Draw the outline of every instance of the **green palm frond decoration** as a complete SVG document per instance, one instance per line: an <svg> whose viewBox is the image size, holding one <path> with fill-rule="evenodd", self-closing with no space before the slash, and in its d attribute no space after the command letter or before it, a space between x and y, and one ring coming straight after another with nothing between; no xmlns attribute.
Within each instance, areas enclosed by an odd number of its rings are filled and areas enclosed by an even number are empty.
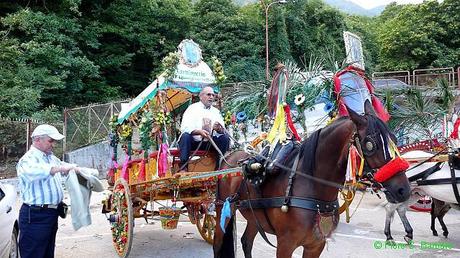
<svg viewBox="0 0 460 258"><path fill-rule="evenodd" d="M447 113L451 113L451 109L453 105L455 98L453 91L453 90L449 85L448 81L445 79L441 79L436 82L437 87L436 88L440 91L439 96L439 107L444 111Z"/></svg>
<svg viewBox="0 0 460 258"><path fill-rule="evenodd" d="M229 95L225 96L224 100L225 106L225 110L232 113L236 113L241 111L245 111L249 119L255 118L261 114L265 113L266 109L266 93L268 88L266 84L262 82L246 82L236 84Z"/></svg>
<svg viewBox="0 0 460 258"><path fill-rule="evenodd" d="M439 80L434 88L417 88L413 87L402 93L396 101L394 97L394 92L385 92L385 105L391 116L389 123L391 129L395 131L400 132L400 136L413 138L411 140L422 140L433 139L439 137L436 133L441 133L442 123L445 115L451 114L455 96L453 88L449 87L449 83L445 80Z"/></svg>

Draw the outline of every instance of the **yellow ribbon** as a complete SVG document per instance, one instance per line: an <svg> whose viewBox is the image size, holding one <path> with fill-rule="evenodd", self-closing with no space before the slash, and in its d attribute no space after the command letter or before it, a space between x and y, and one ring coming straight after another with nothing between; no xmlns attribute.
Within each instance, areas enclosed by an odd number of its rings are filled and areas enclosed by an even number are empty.
<svg viewBox="0 0 460 258"><path fill-rule="evenodd" d="M285 141L287 137L286 132L286 122L285 113L283 107L283 105L278 105L276 114L273 126L270 131L268 135L267 140L271 143L273 143L274 139L278 136L280 142L281 142Z"/></svg>
<svg viewBox="0 0 460 258"><path fill-rule="evenodd" d="M390 154L392 159L393 159L397 156L398 157L400 157L400 153L399 150L394 142L390 139L389 138L390 146Z"/></svg>

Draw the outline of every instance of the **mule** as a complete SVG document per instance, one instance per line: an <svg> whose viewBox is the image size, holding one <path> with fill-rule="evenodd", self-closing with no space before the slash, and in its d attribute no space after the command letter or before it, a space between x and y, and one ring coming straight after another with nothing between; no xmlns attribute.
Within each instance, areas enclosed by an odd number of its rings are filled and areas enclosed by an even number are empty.
<svg viewBox="0 0 460 258"><path fill-rule="evenodd" d="M350 145L354 143L364 156L366 167L365 174L372 180L375 172L393 161L389 152L390 142L394 137L384 122L377 118L370 104L366 102L365 115L360 115L349 109L349 117L344 117L337 119L330 125L314 133L287 157L281 170L277 175L269 176L261 186L255 187L242 177L235 177L218 181L216 199L216 211L217 219L221 218L224 200L230 200L232 211L230 219L226 220L224 232L219 225L215 229L213 248L215 257L235 257L234 240L235 210L238 209L247 221L247 225L241 240L243 251L246 258L252 257L251 252L255 236L260 232L264 238L265 232L276 235L277 242L276 257L291 257L294 250L298 247L303 246L303 257L319 257L326 243L326 239L336 228L339 220L338 205L337 199L339 188L344 184ZM396 201L403 202L409 198L410 185L406 177L392 177L386 180L387 189ZM248 158L250 154L240 151L232 154L227 158L228 163L235 166L243 159Z"/></svg>
<svg viewBox="0 0 460 258"><path fill-rule="evenodd" d="M408 171L409 181L414 182L412 186L412 196L408 201L399 203L387 198L389 203L385 205L386 213L385 229L384 232L387 237L387 241L394 242L391 232L391 223L393 219L395 211L397 211L405 229L407 235L403 238L409 243L412 239L412 228L406 216L408 206L413 203L419 198L426 195L432 196L431 209L430 213L431 217L431 223L430 228L434 236L439 236L435 226L435 221L437 218L443 231L443 236L447 237L449 233L446 225L444 222L444 215L452 208L451 204L456 208L456 200L452 184L452 175L458 179L460 175L459 168L459 159L454 159L449 162L439 162L429 161L433 156L433 154L417 149L419 148L423 149L427 147L422 144L415 144L408 149L404 151L403 157L411 159L417 158L425 159L425 161L412 167Z"/></svg>
<svg viewBox="0 0 460 258"><path fill-rule="evenodd" d="M386 213L384 233L386 237L386 241L389 243L396 244L391 234L391 224L394 218L395 212L397 212L400 218L406 233L404 239L409 245L413 240L413 229L406 215L407 210L410 204L414 203L417 199L422 196L414 193L408 200L401 202L396 201L390 196L386 196L388 203L384 206Z"/></svg>

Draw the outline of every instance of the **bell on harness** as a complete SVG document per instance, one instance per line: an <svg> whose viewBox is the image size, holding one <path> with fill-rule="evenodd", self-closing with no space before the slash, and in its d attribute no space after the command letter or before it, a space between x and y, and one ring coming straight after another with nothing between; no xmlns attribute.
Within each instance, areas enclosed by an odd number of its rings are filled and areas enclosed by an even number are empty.
<svg viewBox="0 0 460 258"><path fill-rule="evenodd" d="M258 155L245 161L242 167L244 172L245 176L251 184L258 185L262 184L264 182L266 174L264 164L269 152L269 146L266 146Z"/></svg>

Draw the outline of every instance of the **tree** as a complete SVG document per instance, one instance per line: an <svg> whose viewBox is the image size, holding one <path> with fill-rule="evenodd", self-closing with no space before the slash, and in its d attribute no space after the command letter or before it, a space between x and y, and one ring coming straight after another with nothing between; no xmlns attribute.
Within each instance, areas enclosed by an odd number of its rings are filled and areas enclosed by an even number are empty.
<svg viewBox="0 0 460 258"><path fill-rule="evenodd" d="M380 69L401 70L432 67L439 63L437 60L446 54L446 46L444 39L448 36L446 29L441 22L443 19L442 15L443 9L437 1L426 1L421 4L415 5L405 5L401 6L391 5L387 8L379 19L380 25L377 30L378 32L377 40L380 46L379 56L380 60Z"/></svg>
<svg viewBox="0 0 460 258"><path fill-rule="evenodd" d="M263 78L263 68L261 58L263 51L263 28L258 17L252 15L257 13L258 5L251 5L241 9L236 6L229 0L221 0L217 1L209 0L200 0L194 6L194 17L201 17L194 21L191 34L193 39L198 42L204 51L204 56L205 60L209 60L211 56L217 56L222 62L229 81L255 80Z"/></svg>
<svg viewBox="0 0 460 258"><path fill-rule="evenodd" d="M286 19L286 23L291 51L292 55L298 63L305 57L309 57L310 55L323 56L333 53L334 59L340 61L344 59L345 55L343 39L342 33L345 28L344 15L337 10L330 7L319 0L300 0L287 5Z"/></svg>
<svg viewBox="0 0 460 258"><path fill-rule="evenodd" d="M191 18L191 4L189 0L135 0L129 1L115 0L108 3L104 1L95 2L91 1L85 2L82 7L85 25L95 32L95 36L98 41L92 48L88 48L89 55L99 66L107 84L121 90L126 96L133 96L139 94L152 79L150 75L157 76L161 71L161 59L175 49L180 42L189 33Z"/></svg>

